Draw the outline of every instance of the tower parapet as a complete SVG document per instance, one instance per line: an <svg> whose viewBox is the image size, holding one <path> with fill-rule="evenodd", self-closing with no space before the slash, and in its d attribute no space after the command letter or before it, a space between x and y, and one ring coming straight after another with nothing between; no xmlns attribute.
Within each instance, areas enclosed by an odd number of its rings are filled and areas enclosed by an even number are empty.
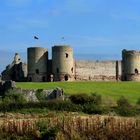
<svg viewBox="0 0 140 140"><path fill-rule="evenodd" d="M54 81L72 81L74 80L75 72L74 63L73 54L73 50L70 46L64 45L58 45L60 46L56 46L52 47L52 72L54 76Z"/></svg>
<svg viewBox="0 0 140 140"><path fill-rule="evenodd" d="M140 51L131 50L127 51L129 50L123 50L122 53L122 66L123 80L126 81L140 81Z"/></svg>

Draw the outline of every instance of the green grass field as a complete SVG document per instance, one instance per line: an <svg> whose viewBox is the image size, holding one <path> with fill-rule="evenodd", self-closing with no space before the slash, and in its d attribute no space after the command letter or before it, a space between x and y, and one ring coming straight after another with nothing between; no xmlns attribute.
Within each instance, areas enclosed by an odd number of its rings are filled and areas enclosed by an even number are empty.
<svg viewBox="0 0 140 140"><path fill-rule="evenodd" d="M140 98L140 82L50 82L46 83L42 82L18 82L16 83L17 87L19 87L27 89L53 89L57 87L63 88L64 89L64 93L68 95L72 94L76 94L85 93L85 94L96 93L101 94L105 101L106 100L115 101L121 96L125 96L132 104L136 103L137 99Z"/></svg>

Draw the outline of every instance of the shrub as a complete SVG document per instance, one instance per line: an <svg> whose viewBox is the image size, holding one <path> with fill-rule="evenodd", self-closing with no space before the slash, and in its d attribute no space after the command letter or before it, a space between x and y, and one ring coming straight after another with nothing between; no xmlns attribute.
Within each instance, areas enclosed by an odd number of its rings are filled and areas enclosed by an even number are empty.
<svg viewBox="0 0 140 140"><path fill-rule="evenodd" d="M127 99L123 96L121 96L117 101L118 108L119 107L130 107L130 104Z"/></svg>
<svg viewBox="0 0 140 140"><path fill-rule="evenodd" d="M138 98L137 103L137 105L140 105L140 98Z"/></svg>
<svg viewBox="0 0 140 140"><path fill-rule="evenodd" d="M96 104L96 105L101 103L101 96L96 94L89 95L85 94L74 94L76 95L71 95L70 98L71 101L76 104L82 104L80 105L88 104L92 104L90 103Z"/></svg>
<svg viewBox="0 0 140 140"><path fill-rule="evenodd" d="M96 93L92 93L91 96L92 94L92 99L94 104L98 105L101 104L102 100L101 97L102 96Z"/></svg>
<svg viewBox="0 0 140 140"><path fill-rule="evenodd" d="M89 102L90 99L88 98L90 97L85 94L74 94L76 95L72 95L69 97L72 102L76 104L82 104L82 105Z"/></svg>
<svg viewBox="0 0 140 140"><path fill-rule="evenodd" d="M9 91L5 93L3 100L3 102L8 103L10 103L17 102L15 103L20 102L21 103L26 102L26 101L22 94L14 92L15 91L10 90Z"/></svg>
<svg viewBox="0 0 140 140"><path fill-rule="evenodd" d="M54 126L49 129L48 130L43 136L43 139L46 140L46 138L49 139L55 139L55 138L59 132L60 130L61 129L57 126Z"/></svg>
<svg viewBox="0 0 140 140"><path fill-rule="evenodd" d="M40 138L43 140L50 139L51 138L55 138L60 130L58 126L52 126L48 123L50 122L46 120L41 120L37 122L36 125L39 131L38 135L39 133L38 137L39 135L39 139Z"/></svg>
<svg viewBox="0 0 140 140"><path fill-rule="evenodd" d="M102 114L103 112L103 108L100 106L92 104L85 104L83 107L83 112L89 114Z"/></svg>
<svg viewBox="0 0 140 140"><path fill-rule="evenodd" d="M52 101L42 102L30 102L26 103L18 102L4 102L0 103L0 110L1 112L14 111L24 109L29 109L33 108L31 109L36 108L43 109L45 108L49 110L64 111L70 111L74 112L79 111L77 112L82 111L82 106L80 105L73 104L73 103L69 101L55 100L50 100Z"/></svg>
<svg viewBox="0 0 140 140"><path fill-rule="evenodd" d="M36 124L37 127L39 131L43 133L46 132L49 127L49 123L48 120L39 120Z"/></svg>
<svg viewBox="0 0 140 140"><path fill-rule="evenodd" d="M140 113L139 112L139 111L134 108L128 107L130 108L126 107L118 107L117 111L117 115L118 114L122 116L134 116Z"/></svg>
<svg viewBox="0 0 140 140"><path fill-rule="evenodd" d="M47 108L49 108L51 110L68 111L73 111L71 112L80 111L83 110L80 108L83 108L79 105L74 104L70 101L57 100L55 99L56 100L51 100L47 102Z"/></svg>
<svg viewBox="0 0 140 140"><path fill-rule="evenodd" d="M122 116L136 116L134 115L139 114L139 112L136 108L132 107L126 98L122 96L123 97L120 97L117 101L118 108L117 109L117 113Z"/></svg>
<svg viewBox="0 0 140 140"><path fill-rule="evenodd" d="M46 101L46 96L42 91L42 89L38 89L36 93L36 96L39 101Z"/></svg>

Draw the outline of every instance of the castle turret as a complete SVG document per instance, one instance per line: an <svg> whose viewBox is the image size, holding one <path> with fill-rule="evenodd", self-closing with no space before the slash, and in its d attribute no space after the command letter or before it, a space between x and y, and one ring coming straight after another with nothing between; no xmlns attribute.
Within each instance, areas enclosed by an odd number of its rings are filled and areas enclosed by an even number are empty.
<svg viewBox="0 0 140 140"><path fill-rule="evenodd" d="M75 72L74 64L73 53L73 49L71 47L67 46L56 46L52 47L52 69L54 81L72 81L74 80Z"/></svg>
<svg viewBox="0 0 140 140"><path fill-rule="evenodd" d="M127 50L123 50L122 53L122 68L123 76L123 80L128 81L140 81L140 51L136 51L132 50L128 51Z"/></svg>
<svg viewBox="0 0 140 140"><path fill-rule="evenodd" d="M32 48L28 48L28 60L27 58L28 62L28 81L32 81L36 82L47 81L47 68L48 54L48 50L46 48L36 47L30 47Z"/></svg>
<svg viewBox="0 0 140 140"><path fill-rule="evenodd" d="M20 57L18 53L15 53L13 64L19 64L21 61Z"/></svg>

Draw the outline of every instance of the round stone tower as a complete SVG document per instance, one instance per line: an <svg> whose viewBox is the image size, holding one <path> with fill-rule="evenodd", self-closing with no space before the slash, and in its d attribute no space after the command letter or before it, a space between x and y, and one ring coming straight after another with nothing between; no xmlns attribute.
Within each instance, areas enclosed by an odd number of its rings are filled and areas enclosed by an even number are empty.
<svg viewBox="0 0 140 140"><path fill-rule="evenodd" d="M28 54L27 55L28 59L27 57L28 63L28 81L40 82L47 81L47 68L48 54L48 50L46 48L36 47L30 47L32 48L28 48L27 51Z"/></svg>
<svg viewBox="0 0 140 140"><path fill-rule="evenodd" d="M60 46L56 46L52 47L52 70L54 81L74 81L75 71L74 64L73 53L73 49L71 47L64 45Z"/></svg>
<svg viewBox="0 0 140 140"><path fill-rule="evenodd" d="M140 81L140 51L128 50L130 51L126 50L123 50L122 53L122 77L124 81Z"/></svg>

